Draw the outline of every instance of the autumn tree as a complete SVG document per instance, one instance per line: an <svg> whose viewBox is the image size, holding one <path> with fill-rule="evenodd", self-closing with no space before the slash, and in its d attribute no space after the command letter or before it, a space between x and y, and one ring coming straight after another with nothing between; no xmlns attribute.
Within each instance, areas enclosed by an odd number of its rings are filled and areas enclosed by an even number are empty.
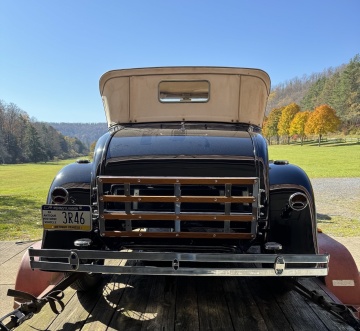
<svg viewBox="0 0 360 331"><path fill-rule="evenodd" d="M278 128L277 130L279 120L281 116L283 108L274 108L276 109L272 109L265 121L264 120L262 131L263 134L267 139L270 145L272 137L276 137L277 143L279 143L279 141Z"/></svg>
<svg viewBox="0 0 360 331"><path fill-rule="evenodd" d="M308 118L311 112L307 111L302 111L304 112L300 112L296 113L290 125L290 127L289 131L290 135L297 135L300 137L301 141L301 145L303 145L303 141L305 136L305 129Z"/></svg>
<svg viewBox="0 0 360 331"><path fill-rule="evenodd" d="M298 112L300 112L300 107L296 103L292 103L288 105L282 110L282 113L278 123L278 134L281 136L285 136L287 140L288 145L290 141L290 125L293 119Z"/></svg>
<svg viewBox="0 0 360 331"><path fill-rule="evenodd" d="M314 110L309 116L306 124L305 131L306 134L314 134L318 135L318 141L320 147L322 136L330 132L335 132L340 124L340 120L336 113L334 109L327 105L321 105Z"/></svg>

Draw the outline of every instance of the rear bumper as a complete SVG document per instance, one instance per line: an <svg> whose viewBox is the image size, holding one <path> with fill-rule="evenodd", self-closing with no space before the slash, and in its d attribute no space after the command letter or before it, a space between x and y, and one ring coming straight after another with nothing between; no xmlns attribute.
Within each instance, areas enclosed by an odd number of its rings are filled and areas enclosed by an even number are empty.
<svg viewBox="0 0 360 331"><path fill-rule="evenodd" d="M289 277L298 276L326 276L328 271L329 254L294 255L286 254L241 254L219 253L199 253L165 252L108 251L86 250L73 250L39 249L29 248L30 264L31 268L52 271L60 271L113 274L163 275L186 276L285 276ZM94 260L109 260L123 260L123 263L108 265L93 264ZM160 266L148 266L145 262L162 262Z"/></svg>

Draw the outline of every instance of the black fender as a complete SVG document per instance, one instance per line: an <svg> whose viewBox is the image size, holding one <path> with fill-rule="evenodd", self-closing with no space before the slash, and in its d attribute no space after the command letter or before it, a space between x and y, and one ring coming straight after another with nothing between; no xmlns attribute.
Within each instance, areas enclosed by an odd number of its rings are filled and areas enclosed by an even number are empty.
<svg viewBox="0 0 360 331"><path fill-rule="evenodd" d="M269 187L270 191L269 198L269 218L268 241L272 241L280 243L283 247L282 252L294 254L313 254L318 253L316 215L314 194L310 180L304 170L297 166L284 161L276 161L269 164ZM298 211L290 208L289 203L290 196L297 192L303 193L307 197L308 203L304 209Z"/></svg>
<svg viewBox="0 0 360 331"><path fill-rule="evenodd" d="M93 163L89 162L80 161L68 165L61 169L55 177L49 189L47 200L47 204L52 204L51 193L54 188L59 187L65 188L69 193L69 199L66 205L91 205L91 180L93 168ZM92 238L92 232L78 231L44 230L42 248L50 248L67 249L74 248L74 241L81 238Z"/></svg>
<svg viewBox="0 0 360 331"><path fill-rule="evenodd" d="M76 162L68 165L61 169L56 176L51 184L46 203L51 204L51 192L56 187L63 187L69 191L69 200L66 204L83 205L92 205L92 189L96 184L96 177L102 170L103 165L107 150L107 147L112 136L113 132L108 132L99 138L94 151L93 162ZM88 238L92 240L94 245L101 245L97 232L93 229L98 225L94 223L92 232L76 231L45 230L43 234L43 248L69 249L74 248L74 244L75 240L83 238Z"/></svg>
<svg viewBox="0 0 360 331"><path fill-rule="evenodd" d="M264 137L257 133L250 133L252 139L255 152L255 157L256 155L255 162L256 168L258 172L257 175L260 179L260 188L263 192L260 199L260 204L266 208L261 209L260 220L264 225L264 227L267 227L267 222L262 222L268 219L268 215L269 209L268 207L269 203L269 180L268 176L269 176L268 172L269 168L268 153L267 143Z"/></svg>
<svg viewBox="0 0 360 331"><path fill-rule="evenodd" d="M97 142L94 150L93 163L94 163L91 182L92 181L92 186L96 186L96 176L100 174L104 174L105 162L109 144L113 135L116 131L115 127L112 132L109 131L99 138Z"/></svg>
<svg viewBox="0 0 360 331"><path fill-rule="evenodd" d="M55 177L51 185L48 194L47 201L48 205L52 203L51 198L51 193L55 187L62 187L69 191L69 201L67 204L90 205L91 189L90 185L91 183L91 175L93 167L93 164L90 162L79 161L68 165L61 169Z"/></svg>

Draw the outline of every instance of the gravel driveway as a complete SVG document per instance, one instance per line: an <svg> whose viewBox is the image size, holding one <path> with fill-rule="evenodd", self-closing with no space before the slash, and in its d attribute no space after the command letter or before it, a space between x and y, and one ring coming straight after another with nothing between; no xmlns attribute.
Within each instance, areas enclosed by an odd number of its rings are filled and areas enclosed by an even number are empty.
<svg viewBox="0 0 360 331"><path fill-rule="evenodd" d="M322 215L347 217L360 220L360 177L355 178L320 178L311 180L315 195L316 209L318 214Z"/></svg>
<svg viewBox="0 0 360 331"><path fill-rule="evenodd" d="M312 179L311 182L314 190L317 214L319 219L336 216L347 217L352 219L356 219L360 221L360 177L356 178L336 178ZM360 271L360 232L359 235L354 237L332 237L336 240L343 244L351 253Z"/></svg>

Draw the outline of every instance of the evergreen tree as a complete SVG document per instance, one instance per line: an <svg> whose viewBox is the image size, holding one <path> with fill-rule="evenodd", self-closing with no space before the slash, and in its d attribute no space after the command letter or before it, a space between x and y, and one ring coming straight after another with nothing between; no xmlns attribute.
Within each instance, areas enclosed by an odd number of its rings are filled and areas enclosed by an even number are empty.
<svg viewBox="0 0 360 331"><path fill-rule="evenodd" d="M8 159L9 159L9 155L6 148L4 141L3 134L3 133L0 129L0 163L4 164L7 163Z"/></svg>
<svg viewBox="0 0 360 331"><path fill-rule="evenodd" d="M25 136L26 147L25 149L27 158L29 162L34 162L36 163L42 161L47 161L48 159L45 150L44 145L41 143L39 135L34 126L30 123L28 124Z"/></svg>
<svg viewBox="0 0 360 331"><path fill-rule="evenodd" d="M344 71L343 76L344 84L348 92L345 102L346 113L344 117L347 120L356 119L360 119L360 55L358 54L352 59Z"/></svg>
<svg viewBox="0 0 360 331"><path fill-rule="evenodd" d="M323 77L319 78L309 89L307 93L303 99L302 99L300 104L302 109L313 109L313 108L318 105L316 103L319 95L320 95L324 88L327 79L324 75Z"/></svg>

